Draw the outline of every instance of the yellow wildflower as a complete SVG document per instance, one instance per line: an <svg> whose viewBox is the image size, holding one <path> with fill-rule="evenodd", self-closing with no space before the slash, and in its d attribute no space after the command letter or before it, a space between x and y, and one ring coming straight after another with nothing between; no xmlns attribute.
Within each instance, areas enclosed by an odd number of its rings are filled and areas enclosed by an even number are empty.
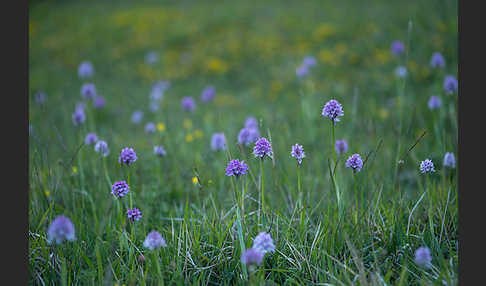
<svg viewBox="0 0 486 286"><path fill-rule="evenodd" d="M165 124L160 122L160 123L157 124L157 129L159 132L163 132L165 129Z"/></svg>
<svg viewBox="0 0 486 286"><path fill-rule="evenodd" d="M313 37L315 41L321 41L330 36L334 34L335 34L336 30L331 24L325 23L323 23L319 25L313 33Z"/></svg>
<svg viewBox="0 0 486 286"><path fill-rule="evenodd" d="M381 108L379 111L379 115L382 120L386 120L384 119L388 118L388 114L389 114L387 110L385 108Z"/></svg>
<svg viewBox="0 0 486 286"><path fill-rule="evenodd" d="M271 89L273 93L277 93L280 92L283 88L284 87L282 82L277 80L272 82Z"/></svg>
<svg viewBox="0 0 486 286"><path fill-rule="evenodd" d="M319 52L318 57L322 62L327 63L333 65L337 65L338 61L338 59L336 56L336 54L329 50L325 49L324 49Z"/></svg>
<svg viewBox="0 0 486 286"><path fill-rule="evenodd" d="M192 180L193 184L196 185L198 184L198 178L197 177L193 177Z"/></svg>
<svg viewBox="0 0 486 286"><path fill-rule="evenodd" d="M75 175L78 171L77 167L73 166L72 169L72 173Z"/></svg>
<svg viewBox="0 0 486 286"><path fill-rule="evenodd" d="M376 62L380 64L384 64L390 60L390 54L389 50L385 49L376 49L375 52L375 58Z"/></svg>
<svg viewBox="0 0 486 286"><path fill-rule="evenodd" d="M194 139L193 135L191 134L193 133L190 133L186 135L185 140L187 142L192 142Z"/></svg>
<svg viewBox="0 0 486 286"><path fill-rule="evenodd" d="M222 73L226 72L228 70L228 66L227 63L222 60L218 58L211 58L206 61L206 66L208 70L209 71L213 72Z"/></svg>
<svg viewBox="0 0 486 286"><path fill-rule="evenodd" d="M202 130L198 129L194 131L194 137L197 139L202 138L203 134Z"/></svg>
<svg viewBox="0 0 486 286"><path fill-rule="evenodd" d="M50 190L46 189L44 192L47 197L51 196L50 195Z"/></svg>

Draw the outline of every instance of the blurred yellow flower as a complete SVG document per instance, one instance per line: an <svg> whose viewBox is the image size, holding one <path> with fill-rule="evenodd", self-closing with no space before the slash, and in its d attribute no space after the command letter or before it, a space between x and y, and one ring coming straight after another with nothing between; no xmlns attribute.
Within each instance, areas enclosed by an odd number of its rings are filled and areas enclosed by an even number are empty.
<svg viewBox="0 0 486 286"><path fill-rule="evenodd" d="M326 23L322 23L314 30L313 35L313 39L316 41L321 41L330 36L334 34L335 34L336 30L331 24Z"/></svg>
<svg viewBox="0 0 486 286"><path fill-rule="evenodd" d="M203 133L202 130L198 129L194 131L194 136L197 140L198 139L203 137Z"/></svg>
<svg viewBox="0 0 486 286"><path fill-rule="evenodd" d="M165 124L160 122L160 123L157 124L157 129L160 133L161 132L165 130Z"/></svg>
<svg viewBox="0 0 486 286"><path fill-rule="evenodd" d="M281 91L282 90L284 86L282 82L277 80L276 80L274 81L273 81L271 86L271 90L273 93L277 93Z"/></svg>
<svg viewBox="0 0 486 286"><path fill-rule="evenodd" d="M215 104L218 106L232 106L234 107L238 105L237 97L235 96L230 95L226 94L217 94L219 95L215 97Z"/></svg>
<svg viewBox="0 0 486 286"><path fill-rule="evenodd" d="M75 175L78 171L77 167L73 166L72 169L72 173Z"/></svg>
<svg viewBox="0 0 486 286"><path fill-rule="evenodd" d="M153 68L144 64L139 64L137 68L138 72L138 73L141 77L150 81L154 81L156 77L156 75Z"/></svg>
<svg viewBox="0 0 486 286"><path fill-rule="evenodd" d="M192 142L194 139L193 135L191 134L193 133L190 133L186 135L185 140L187 142Z"/></svg>
<svg viewBox="0 0 486 286"><path fill-rule="evenodd" d="M47 197L51 196L50 195L50 190L46 189L44 192Z"/></svg>
<svg viewBox="0 0 486 286"><path fill-rule="evenodd" d="M222 60L218 58L216 58L212 57L214 58L209 58L206 62L206 66L209 72L223 73L226 72L228 70L228 66L227 63Z"/></svg>
<svg viewBox="0 0 486 286"><path fill-rule="evenodd" d="M183 123L183 127L186 129L191 129L192 127L192 121L188 119L184 119Z"/></svg>
<svg viewBox="0 0 486 286"><path fill-rule="evenodd" d="M338 59L335 53L329 50L325 49L324 49L319 52L318 57L322 62L333 65L337 65L338 63Z"/></svg>
<svg viewBox="0 0 486 286"><path fill-rule="evenodd" d="M380 108L378 112L379 116L382 120L386 120L384 119L388 118L389 113L388 112L385 108Z"/></svg>
<svg viewBox="0 0 486 286"><path fill-rule="evenodd" d="M375 59L378 64L384 64L390 60L391 58L389 50L385 49L375 49Z"/></svg>
<svg viewBox="0 0 486 286"><path fill-rule="evenodd" d="M192 180L193 184L196 185L197 185L198 181L198 178L197 177L193 177Z"/></svg>

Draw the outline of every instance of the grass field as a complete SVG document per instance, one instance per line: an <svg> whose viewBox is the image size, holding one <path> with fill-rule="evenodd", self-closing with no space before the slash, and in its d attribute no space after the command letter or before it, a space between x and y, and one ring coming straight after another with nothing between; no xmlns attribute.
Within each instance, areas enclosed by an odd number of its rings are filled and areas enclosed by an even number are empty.
<svg viewBox="0 0 486 286"><path fill-rule="evenodd" d="M458 234L457 169L443 166L445 152L458 153L457 92L448 93L443 89L446 75L457 77L458 53L458 26L456 1L303 1L181 1L32 1L29 5L29 270L31 285L456 285L458 281ZM238 135L249 115L257 119L260 135L272 141L273 157L260 160L252 154L254 145L238 145ZM267 232L272 236L276 251L265 254L262 265L249 267L239 259L259 232ZM75 241L48 243L48 227L59 214L68 217L75 227ZM320 114L325 104L333 98L341 103L345 114L336 125ZM107 103L99 109L80 94L84 83L95 83L96 91ZM230 159L245 160L249 172L237 178L224 175ZM106 142L111 153L105 158L84 141L90 131ZM143 246L145 237L154 229L163 236L168 246L152 251ZM121 166L117 159L124 147L133 147L138 159L129 166ZM428 268L417 264L414 252L420 247L429 247L432 259ZM317 63L305 77L296 76L296 70L306 56L313 56ZM112 195L112 183L124 180L131 186L129 194L119 199ZM171 82L160 101L150 100L154 82ZM224 133L227 150L213 151L210 146L213 133ZM365 161L361 171L355 173L344 163L355 152ZM302 144L306 155L300 167L290 153L292 144ZM78 67L84 60L92 63L95 73L86 79L78 76ZM217 90L213 100L203 103L199 95L208 84ZM431 174L420 173L420 163L429 157L436 168ZM195 111L183 111L181 101L186 95L195 98ZM440 52L445 60L445 67L430 67L433 52ZM338 156L333 145L336 139L346 139L348 151ZM131 222L125 212L133 206L141 210L141 220ZM71 118L76 109L83 109L87 119L76 126ZM404 52L395 56L390 49L395 39L404 42ZM428 108L430 96L437 95L442 103L438 109ZM132 114L139 109L144 114L140 123L132 123ZM154 156L154 145L163 145L166 156ZM146 57L151 50L159 56L156 62L148 64ZM145 131L149 121L157 126L152 134ZM398 66L406 67L406 76L397 76ZM38 98L40 92L45 92L45 102Z"/></svg>

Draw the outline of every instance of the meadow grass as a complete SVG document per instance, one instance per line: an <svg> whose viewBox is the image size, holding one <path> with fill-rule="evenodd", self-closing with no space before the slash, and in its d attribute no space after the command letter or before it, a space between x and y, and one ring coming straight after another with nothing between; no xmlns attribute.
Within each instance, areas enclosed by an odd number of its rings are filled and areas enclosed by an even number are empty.
<svg viewBox="0 0 486 286"><path fill-rule="evenodd" d="M29 219L29 265L30 285L219 285L250 284L281 285L456 285L458 278L458 235L457 170L441 166L445 152L457 152L457 93L446 95L442 86L445 74L457 75L457 3L450 1L382 1L345 3L313 1L303 3L286 1L245 2L139 1L32 2L29 6ZM258 119L260 134L272 142L273 158L261 161L252 155L253 147L237 145L237 136L248 115ZM253 273L239 261L242 253L261 230L272 234L276 248ZM108 104L97 110L87 101L85 123L75 127L71 119L83 82L93 82ZM47 243L46 230L52 220L62 213L73 221L77 240L58 245ZM150 85L159 80L171 81L157 112L149 111ZM333 97L343 105L344 115L333 129L329 119L320 115L324 104ZM246 161L249 173L237 179L225 176L226 164L234 158ZM168 246L150 253L142 243L151 230L160 231ZM90 131L109 144L110 153L105 159L83 140ZM426 245L432 252L432 267L428 269L415 265L414 250ZM296 78L295 69L306 55L314 56L318 63L306 78ZM117 156L124 147L133 147L139 159L129 167L120 167ZM130 196L116 200L111 193L112 183L129 178ZM355 174L343 164L352 153L360 153L365 163L361 171ZM96 73L92 79L79 79L76 68L84 60L92 61ZM210 149L211 134L224 132L228 150L215 152ZM290 155L291 145L302 144L306 155L300 168ZM432 69L428 63L434 51L443 53L446 63L445 69ZM213 102L203 103L198 99L202 90L209 83L217 88ZM398 38L406 44L406 53L398 58L390 54L390 43ZM125 211L131 204L142 211L142 220L132 223L127 220ZM181 98L190 95L196 100L196 109L193 113L181 111ZM429 175L420 174L419 163L427 158L431 158L437 171ZM348 141L349 151L338 156L334 151L334 138ZM432 94L439 95L443 104L439 110L429 110L426 103ZM164 129L149 135L143 130L146 122L163 123ZM145 54L154 49L161 57L155 65L145 64ZM33 98L38 90L46 91L47 101L39 106ZM264 171L265 214L261 210L261 167ZM401 64L409 70L406 78L395 77L394 70ZM155 145L163 145L168 155L159 158L152 153ZM145 112L139 125L130 122L134 110Z"/></svg>

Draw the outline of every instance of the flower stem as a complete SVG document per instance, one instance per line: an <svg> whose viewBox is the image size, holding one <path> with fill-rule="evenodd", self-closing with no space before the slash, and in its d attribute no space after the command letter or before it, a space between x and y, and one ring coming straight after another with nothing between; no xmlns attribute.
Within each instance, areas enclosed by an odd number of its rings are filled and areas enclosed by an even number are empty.
<svg viewBox="0 0 486 286"><path fill-rule="evenodd" d="M132 197L133 193L133 188L130 192L129 197L129 201L130 209L134 208L133 207ZM130 169L128 169L127 179L127 183L131 188L130 183Z"/></svg>
<svg viewBox="0 0 486 286"><path fill-rule="evenodd" d="M109 186L111 187L112 183L110 178L108 172L106 164L106 158L104 157L102 157L103 168L104 168L105 177Z"/></svg>
<svg viewBox="0 0 486 286"><path fill-rule="evenodd" d="M237 221L236 219L238 237L240 245L241 255L245 252L246 248L245 247L245 243L243 237L243 233L241 221L240 209L239 198L237 194L237 188L235 183L232 178L231 180L234 192L234 198L236 202L236 207ZM242 272L245 280L247 280L247 272L246 265L242 262L241 261Z"/></svg>
<svg viewBox="0 0 486 286"><path fill-rule="evenodd" d="M164 281L162 276L161 269L158 257L158 250L156 251L152 251L152 257L154 262L155 262L154 264L156 268L157 277L158 285L164 285Z"/></svg>
<svg viewBox="0 0 486 286"><path fill-rule="evenodd" d="M356 175L353 170L353 191L355 195L355 199L356 213L356 225L358 222L359 215L358 198L358 193L356 189Z"/></svg>
<svg viewBox="0 0 486 286"><path fill-rule="evenodd" d="M300 165L298 165L297 173L298 189L299 197L301 194L301 176Z"/></svg>
<svg viewBox="0 0 486 286"><path fill-rule="evenodd" d="M260 186L261 192L261 202L262 214L263 216L265 212L264 195L264 164L263 157L260 162L261 172L261 188Z"/></svg>

